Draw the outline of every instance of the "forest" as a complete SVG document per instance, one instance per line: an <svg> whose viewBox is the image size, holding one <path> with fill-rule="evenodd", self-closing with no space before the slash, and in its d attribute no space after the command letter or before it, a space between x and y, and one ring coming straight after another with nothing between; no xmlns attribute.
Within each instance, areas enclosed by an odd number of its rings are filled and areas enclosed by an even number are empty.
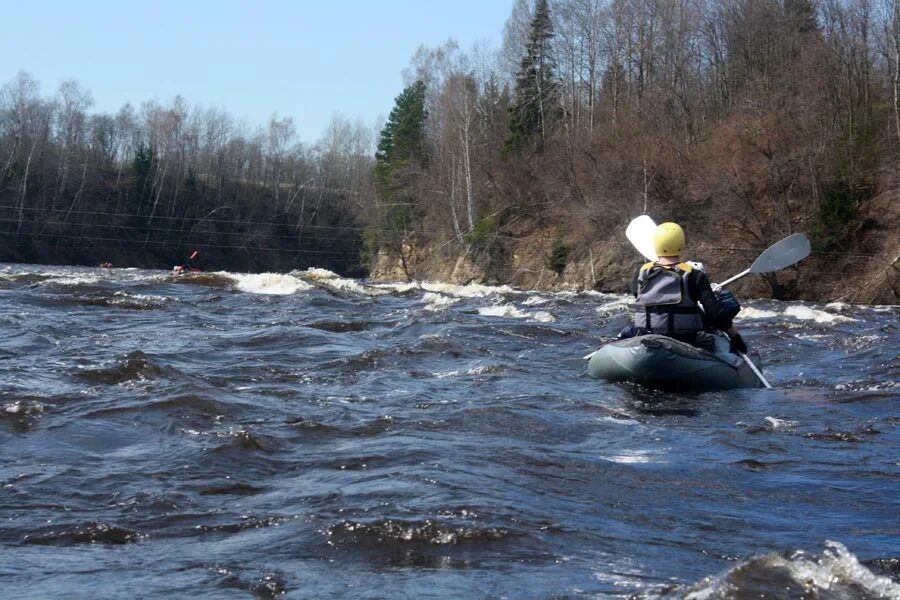
<svg viewBox="0 0 900 600"><path fill-rule="evenodd" d="M386 274L486 279L528 287L562 286L620 290L636 258L621 234L630 218L643 213L684 224L693 251L719 269L742 271L763 248L797 230L810 234L816 253L798 269L773 275L753 292L777 297L891 302L898 298L900 158L900 56L900 3L895 0L521 0L515 3L497 60L477 49L466 55L453 44L418 51L407 72L408 86L399 97L380 139L375 181L377 233L366 240L368 250L382 258L374 263Z"/></svg>
<svg viewBox="0 0 900 600"><path fill-rule="evenodd" d="M500 48L460 49L454 41L417 50L403 74L406 82L382 128L372 129L335 117L323 139L309 146L297 143L291 119L273 117L266 127L253 129L219 110L191 109L178 97L169 108L148 103L110 115L90 114L90 94L68 81L51 97L40 97L38 84L23 72L0 93L0 260L96 262L103 259L143 266L172 263L197 248L218 267L269 270L319 266L370 277L496 282L543 289L620 290L636 260L622 233L630 218L643 213L684 224L692 253L725 275L744 269L763 248L797 230L812 237L815 254L799 267L744 286L747 292L778 297L896 303L900 280L900 0L514 0Z"/></svg>
<svg viewBox="0 0 900 600"><path fill-rule="evenodd" d="M335 116L322 139L308 147L297 142L293 119L273 116L265 127L250 127L220 109L192 108L179 96L167 107L149 101L138 108L126 104L115 114L91 114L92 96L75 81L64 81L54 96L41 97L39 83L23 71L0 92L0 261L170 268L197 252L193 268L280 272L321 265L346 274L364 274L360 256L363 207L371 201L372 133L369 127Z"/></svg>

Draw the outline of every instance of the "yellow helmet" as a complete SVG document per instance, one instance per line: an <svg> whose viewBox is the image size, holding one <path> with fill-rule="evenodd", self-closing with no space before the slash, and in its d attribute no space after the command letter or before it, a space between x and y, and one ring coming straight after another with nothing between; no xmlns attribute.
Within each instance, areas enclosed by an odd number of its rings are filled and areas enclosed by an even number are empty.
<svg viewBox="0 0 900 600"><path fill-rule="evenodd" d="M653 239L654 243L654 248L658 256L662 257L667 256L679 256L683 251L685 244L685 235L683 230L678 224L671 222L659 224L655 231Z"/></svg>

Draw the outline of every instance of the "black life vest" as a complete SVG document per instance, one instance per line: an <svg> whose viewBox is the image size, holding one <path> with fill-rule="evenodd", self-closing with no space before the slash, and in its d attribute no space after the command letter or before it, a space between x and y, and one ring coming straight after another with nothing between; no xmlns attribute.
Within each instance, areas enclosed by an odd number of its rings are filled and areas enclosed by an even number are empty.
<svg viewBox="0 0 900 600"><path fill-rule="evenodd" d="M686 263L679 263L675 265L664 265L652 262L641 267L637 283L637 299L634 309L634 326L644 333L655 333L667 335L693 335L703 329L701 310L697 303L690 298L688 279L694 267Z"/></svg>

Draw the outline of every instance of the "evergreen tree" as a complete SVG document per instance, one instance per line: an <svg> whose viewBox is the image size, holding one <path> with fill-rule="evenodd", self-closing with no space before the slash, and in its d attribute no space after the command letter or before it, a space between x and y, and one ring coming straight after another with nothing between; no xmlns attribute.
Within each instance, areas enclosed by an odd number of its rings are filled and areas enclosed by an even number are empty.
<svg viewBox="0 0 900 600"><path fill-rule="evenodd" d="M376 182L381 192L385 191L383 186L388 185L392 174L396 173L401 166L412 164L424 168L427 164L425 148L425 121L427 114L425 107L425 83L418 81L403 90L395 100L395 104L381 133L376 154Z"/></svg>
<svg viewBox="0 0 900 600"><path fill-rule="evenodd" d="M537 0L526 50L517 78L513 102L509 110L509 135L506 142L506 150L517 151L537 137L541 146L552 125L561 118L562 112L560 97L560 85L556 75L551 43L554 35L548 0Z"/></svg>
<svg viewBox="0 0 900 600"><path fill-rule="evenodd" d="M402 255L402 242L411 229L416 215L416 187L418 179L427 165L425 138L425 122L427 115L425 107L425 83L418 81L403 90L395 100L395 104L381 133L375 158L374 179L375 191L382 208L378 217L377 229L369 232L366 237L371 252L377 247L386 247Z"/></svg>
<svg viewBox="0 0 900 600"><path fill-rule="evenodd" d="M142 143L138 148L132 162L132 172L131 176L132 190L134 194L134 198L133 202L136 203L137 212L139 212L145 203L151 200L153 193L153 183L152 174L154 158L154 150L152 146L146 146Z"/></svg>

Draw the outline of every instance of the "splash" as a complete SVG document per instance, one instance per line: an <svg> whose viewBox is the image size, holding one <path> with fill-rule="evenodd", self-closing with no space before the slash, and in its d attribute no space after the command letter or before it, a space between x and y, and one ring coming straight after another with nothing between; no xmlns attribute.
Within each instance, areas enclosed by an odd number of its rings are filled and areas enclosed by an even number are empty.
<svg viewBox="0 0 900 600"><path fill-rule="evenodd" d="M435 311L442 310L460 301L460 299L445 295L430 292L426 292L423 298L426 304L426 310Z"/></svg>
<svg viewBox="0 0 900 600"><path fill-rule="evenodd" d="M479 284L458 285L439 283L422 282L420 285L422 289L427 291L446 294L463 298L479 298L497 295L522 293L521 292L506 285L500 286L488 286Z"/></svg>
<svg viewBox="0 0 900 600"><path fill-rule="evenodd" d="M738 318L741 319L764 319L777 317L779 313L770 310L758 309L746 306L741 308Z"/></svg>
<svg viewBox="0 0 900 600"><path fill-rule="evenodd" d="M291 275L272 273L263 273L259 274L228 274L235 282L235 288L241 291L254 294L273 295L289 295L312 289L310 285L298 278Z"/></svg>
<svg viewBox="0 0 900 600"><path fill-rule="evenodd" d="M857 319L852 318L841 315L832 314L825 311L801 305L789 306L784 312L784 316L792 317L802 321L811 320L820 323L829 323L856 322Z"/></svg>
<svg viewBox="0 0 900 600"><path fill-rule="evenodd" d="M534 306L543 305L548 303L551 301L547 298L543 298L538 296L531 296L525 300L522 304L525 306Z"/></svg>
<svg viewBox="0 0 900 600"><path fill-rule="evenodd" d="M595 310L597 314L603 316L626 312L634 303L634 298L626 295L607 297L609 300L607 303L597 306Z"/></svg>
<svg viewBox="0 0 900 600"><path fill-rule="evenodd" d="M330 526L324 532L330 546L361 546L384 547L394 544L456 545L467 543L489 542L517 535L505 528L479 528L456 526L443 522L430 520L420 521L409 521L386 519L372 522L357 522L345 520Z"/></svg>
<svg viewBox="0 0 900 600"><path fill-rule="evenodd" d="M311 268L299 273L299 276L315 285L337 292L348 292L356 294L371 296L378 296L386 293L384 290L371 286L363 284L354 279L343 278L337 274L326 269L318 268Z"/></svg>
<svg viewBox="0 0 900 600"><path fill-rule="evenodd" d="M510 304L503 304L486 307L480 307L478 310L478 315L487 316L513 318L526 319L545 323L556 321L555 317L549 313L544 311L529 312L521 310Z"/></svg>
<svg viewBox="0 0 900 600"><path fill-rule="evenodd" d="M719 598L751 597L776 599L815 598L821 600L878 599L900 598L900 586L889 578L876 575L860 563L859 559L839 542L826 540L822 554L817 556L801 551L785 554L774 553L748 559L718 577L706 579L686 590L680 590L677 597L687 600L705 600Z"/></svg>

